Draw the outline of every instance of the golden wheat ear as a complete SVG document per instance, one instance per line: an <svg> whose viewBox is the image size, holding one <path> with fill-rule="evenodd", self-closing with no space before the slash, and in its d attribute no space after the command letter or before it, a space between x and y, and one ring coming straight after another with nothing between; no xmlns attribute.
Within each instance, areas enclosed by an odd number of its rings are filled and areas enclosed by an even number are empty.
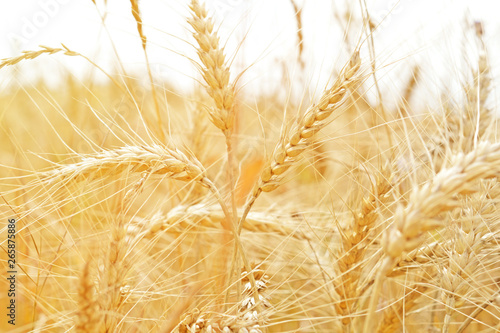
<svg viewBox="0 0 500 333"><path fill-rule="evenodd" d="M219 38L214 28L214 21L209 17L205 6L197 0L192 0L190 6L192 13L192 17L188 21L194 31L193 35L198 45L198 55L202 65L202 75L206 85L206 89L208 93L214 101L215 107L207 109L210 119L215 126L224 132L232 130L234 118L234 106L235 90L233 85L229 83L230 74L229 67L226 62L224 53L219 44Z"/></svg>
<svg viewBox="0 0 500 333"><path fill-rule="evenodd" d="M91 332L89 333L97 332L101 321L101 314L98 310L98 304L96 299L95 290L94 277L92 273L92 264L89 260L85 265L81 274L78 292L78 307L75 330L79 333L84 333Z"/></svg>
<svg viewBox="0 0 500 333"><path fill-rule="evenodd" d="M161 232L171 232L178 233L191 230L196 231L206 228L218 229L225 219L224 213L219 206L203 204L198 204L194 205L180 205L175 207L165 214L161 212L159 212L148 218L135 218L134 223L129 226L129 233L134 234L140 233L149 238ZM310 240L311 236L287 222L287 218L268 212L251 212L248 216L243 226L243 230L254 233L271 234L280 235L286 237L292 237L298 240Z"/></svg>
<svg viewBox="0 0 500 333"><path fill-rule="evenodd" d="M179 150L175 150L159 145L153 145L151 146L127 146L111 150L103 150L97 153L83 156L80 161L72 164L63 165L43 175L42 179L51 183L58 181L62 181L66 182L73 181L92 180L99 176L120 174L126 171L139 174L145 172L155 175L164 175L170 178L185 181L203 181L205 176L205 172L202 166L199 162L189 158Z"/></svg>
<svg viewBox="0 0 500 333"><path fill-rule="evenodd" d="M355 317L355 314L360 306L360 300L364 289L363 280L364 278L363 273L366 262L365 254L370 243L371 239L368 237L376 226L377 218L377 208L385 204L389 198L389 193L392 189L393 174L384 168L377 177L371 193L362 199L359 210L355 212L353 221L345 228L340 233L341 241L341 245L337 254L336 268L337 274L333 281L335 290L340 297L340 301L335 304L336 311L341 318L342 327L345 333L350 331L349 326Z"/></svg>
<svg viewBox="0 0 500 333"><path fill-rule="evenodd" d="M283 179L283 175L291 166L295 164L303 152L311 146L316 133L326 126L331 115L341 107L345 102L348 89L359 79L356 75L360 69L361 61L359 52L355 52L351 58L349 64L344 68L331 88L325 91L317 104L310 107L299 121L291 130L286 137L281 139L275 149L271 159L269 160L260 177L259 182L255 190L253 195L257 197L259 192L269 192L274 190L279 187Z"/></svg>
<svg viewBox="0 0 500 333"><path fill-rule="evenodd" d="M373 325L375 318L375 312L383 279L392 272L396 264L406 252L410 252L416 249L423 241L427 233L445 226L440 216L444 213L460 207L458 195L469 195L475 192L474 183L478 181L500 176L500 143L492 144L488 142L480 142L475 150L467 154L460 153L455 155L452 159L449 167L444 168L429 181L423 185L414 189L406 206L400 205L395 213L393 226L387 230L382 240L382 245L384 252L384 257L379 267L373 288L368 311L368 317L365 322L364 329L368 330Z"/></svg>

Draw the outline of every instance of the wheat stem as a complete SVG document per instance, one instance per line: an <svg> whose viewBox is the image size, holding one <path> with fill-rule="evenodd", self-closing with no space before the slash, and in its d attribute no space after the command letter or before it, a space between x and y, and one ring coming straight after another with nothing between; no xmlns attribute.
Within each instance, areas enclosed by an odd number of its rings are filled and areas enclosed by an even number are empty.
<svg viewBox="0 0 500 333"><path fill-rule="evenodd" d="M158 123L158 127L160 136L160 139L163 143L165 140L165 134L163 128L163 124L156 91L153 78L150 64L147 49L147 38L143 31L143 25L142 18L139 6L139 0L130 0L131 4L132 14L136 22L137 26L137 30L141 39L142 48L144 53L152 94L152 98L153 100Z"/></svg>

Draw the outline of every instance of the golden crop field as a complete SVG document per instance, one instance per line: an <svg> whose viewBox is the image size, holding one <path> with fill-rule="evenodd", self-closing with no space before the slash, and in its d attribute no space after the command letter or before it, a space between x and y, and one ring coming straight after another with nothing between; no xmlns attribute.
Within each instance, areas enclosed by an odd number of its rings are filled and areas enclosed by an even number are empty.
<svg viewBox="0 0 500 333"><path fill-rule="evenodd" d="M344 41L334 46L340 55L324 68L333 68L325 87L301 75L283 76L280 90L250 95L242 78L255 69L249 65L242 70L234 60L244 41L233 47L211 0L186 0L184 27L189 37L178 36L193 49L193 57L185 56L196 74L186 73L196 87L190 92L160 78L151 59L150 47L161 45L161 40L148 38L149 28L139 0L121 1L134 23L135 40L143 58L144 72L130 71L117 59L114 70L65 44L41 46L0 61L0 76L12 82L0 92L0 225L1 231L0 332L222 332L226 333L305 332L500 332L500 184L500 149L495 75L489 41L490 32L484 22L461 18L463 51L449 52L447 56L464 63L444 86L425 76L438 68L410 61L411 53L396 62L406 70L392 69L387 50L377 47L379 23L372 19L365 0L357 1L334 18ZM20 84L25 64L52 57L79 59L105 78L101 80L59 72L61 83L55 86L42 80ZM292 70L307 73L308 28L301 2L290 0L282 3L292 15L295 52ZM390 97L382 82L393 70L402 71ZM104 9L108 2L97 0L90 5ZM434 94L422 94L422 87L432 87ZM106 16L98 18L106 29Z"/></svg>

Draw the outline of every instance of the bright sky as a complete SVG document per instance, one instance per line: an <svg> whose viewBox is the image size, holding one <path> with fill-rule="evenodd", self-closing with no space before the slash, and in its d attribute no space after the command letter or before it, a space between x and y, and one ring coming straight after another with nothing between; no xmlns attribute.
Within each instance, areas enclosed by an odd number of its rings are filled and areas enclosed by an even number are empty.
<svg viewBox="0 0 500 333"><path fill-rule="evenodd" d="M344 26L336 17L344 17L348 0L295 0L303 9L304 53L306 64L305 71L301 73L296 62L297 51L296 22L290 0L206 0L207 6L220 27L219 34L226 47L226 53L233 61L233 73L238 73L251 66L240 81L248 90L257 93L270 93L301 77L312 94L323 89L332 75L346 60L350 52L342 39ZM387 91L394 91L406 81L411 65L420 64L424 74L438 86L449 80L450 72L457 83L461 80L459 67L464 49L475 49L470 29L468 41L464 46L464 27L476 20L483 22L492 68L497 72L500 47L500 22L496 16L500 11L500 3L496 0L366 0L373 20L379 25L375 38L379 75ZM70 48L89 57L109 71L116 67L113 44L127 70L138 75L145 74L144 58L135 24L131 15L129 0L108 0L106 7L103 0L97 0L98 10L91 0L24 0L20 1L1 1L0 6L0 58L16 56L23 50L36 50L40 44L58 48L62 42ZM185 19L189 13L187 0L142 0L140 4L149 45L150 60L156 78L166 80L183 89L193 87L197 73L189 58L196 59L188 26ZM22 76L29 78L39 74L49 81L56 81L60 74L70 70L81 77L89 73L85 61L61 56L46 56L41 59L22 65ZM359 1L352 1L355 15L352 21L351 40L355 42L361 32ZM303 96L306 88L294 86ZM2 80L3 87L11 81ZM105 16L105 27L101 21Z"/></svg>

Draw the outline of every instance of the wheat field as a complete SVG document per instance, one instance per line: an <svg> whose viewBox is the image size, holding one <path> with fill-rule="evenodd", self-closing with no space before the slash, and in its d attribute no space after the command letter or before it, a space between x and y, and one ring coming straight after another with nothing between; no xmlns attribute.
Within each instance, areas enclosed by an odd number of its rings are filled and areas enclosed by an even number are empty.
<svg viewBox="0 0 500 333"><path fill-rule="evenodd" d="M0 61L1 77L21 76L24 64L52 57L79 59L104 76L104 80L82 79L68 73L56 89L42 80L28 84L13 84L0 92L1 117L0 176L0 220L2 253L0 330L6 332L236 332L500 332L500 216L496 207L500 190L500 146L494 70L484 22L463 19L461 35L465 51L452 53L464 63L454 90L434 85L435 95L421 94L430 65L410 62L411 53L396 62L405 69L389 99L381 83L392 69L383 50L377 47L378 23L371 19L366 1L355 2L345 14L335 16L344 38L325 87L297 75L290 81L284 79L281 93L248 94L242 78L253 66L240 70L233 58L245 41L233 48L211 1L186 0L184 25L194 57L185 56L196 74L188 74L195 88L188 92L160 79L150 59L150 29L138 0L122 1L128 11L144 61L142 73L128 72L118 60L112 72L89 55L63 45L44 45ZM284 1L296 27L290 32L295 41L294 70L307 73L308 20L304 20L300 1ZM100 8L108 2L96 0L88 4ZM292 86L301 91L299 99L292 96ZM15 285L7 278L15 269ZM308 88L318 92L307 97ZM15 299L15 312L8 308Z"/></svg>

